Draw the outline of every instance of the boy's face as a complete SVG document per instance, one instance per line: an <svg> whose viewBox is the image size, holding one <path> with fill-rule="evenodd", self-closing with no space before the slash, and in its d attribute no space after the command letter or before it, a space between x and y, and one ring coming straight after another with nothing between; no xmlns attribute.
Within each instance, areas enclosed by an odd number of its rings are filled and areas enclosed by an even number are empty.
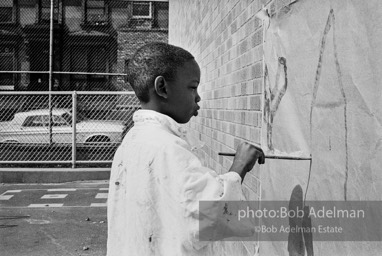
<svg viewBox="0 0 382 256"><path fill-rule="evenodd" d="M172 118L179 123L186 123L190 120L192 116L196 116L200 107L197 104L201 99L197 91L198 86L200 81L200 68L195 60L190 60L180 67L178 67L175 79L171 81L167 81L169 85L167 89L168 99L167 98L168 107L168 115Z"/></svg>

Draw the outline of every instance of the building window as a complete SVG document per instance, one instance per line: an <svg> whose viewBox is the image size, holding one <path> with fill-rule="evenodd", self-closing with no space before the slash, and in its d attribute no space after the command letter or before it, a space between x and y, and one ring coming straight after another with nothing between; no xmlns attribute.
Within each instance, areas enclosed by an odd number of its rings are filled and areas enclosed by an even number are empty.
<svg viewBox="0 0 382 256"><path fill-rule="evenodd" d="M50 22L50 12L51 6L50 8L51 1L49 0L41 0L40 17L40 21L43 22ZM53 20L56 24L58 22L59 14L59 7L58 0L54 0L53 3L54 3L53 8Z"/></svg>
<svg viewBox="0 0 382 256"><path fill-rule="evenodd" d="M0 23L10 23L14 22L14 17L13 12L14 14L13 7L13 0L1 0L0 3Z"/></svg>
<svg viewBox="0 0 382 256"><path fill-rule="evenodd" d="M88 23L92 23L98 25L101 23L103 24L104 23L107 21L105 10L105 1L103 0L89 0L87 1L86 12L86 20Z"/></svg>
<svg viewBox="0 0 382 256"><path fill-rule="evenodd" d="M133 7L132 14L133 18L152 18L152 7L151 2L133 2Z"/></svg>
<svg viewBox="0 0 382 256"><path fill-rule="evenodd" d="M13 47L5 46L0 46L0 70L3 71L14 71L15 69L15 52ZM15 78L15 74L0 73L0 90L14 90Z"/></svg>
<svg viewBox="0 0 382 256"><path fill-rule="evenodd" d="M19 0L18 2L20 14L20 23L22 26L23 27L26 25L34 24L36 20L36 14L37 16L36 9L36 1L24 0Z"/></svg>
<svg viewBox="0 0 382 256"><path fill-rule="evenodd" d="M167 2L155 2L154 5L154 22L153 27L155 28L168 29L169 13L169 3Z"/></svg>
<svg viewBox="0 0 382 256"><path fill-rule="evenodd" d="M81 25L83 17L82 18L83 12L83 8L81 4L81 1L71 0L66 0L64 3L64 7L62 7L66 10L64 11L65 17L65 24L68 28L70 32L77 31L81 30Z"/></svg>

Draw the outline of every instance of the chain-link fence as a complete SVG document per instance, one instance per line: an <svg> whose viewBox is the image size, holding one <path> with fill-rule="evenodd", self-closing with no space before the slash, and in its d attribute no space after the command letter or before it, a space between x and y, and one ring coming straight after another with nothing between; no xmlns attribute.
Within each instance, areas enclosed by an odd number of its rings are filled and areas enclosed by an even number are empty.
<svg viewBox="0 0 382 256"><path fill-rule="evenodd" d="M133 126L132 115L140 106L134 93L126 92L115 93L87 92L65 92L57 93L39 92L26 94L19 92L0 94L0 101L3 108L0 125L0 163L70 163L74 166L78 163L102 162L107 163L111 162L116 149L119 145L124 135Z"/></svg>
<svg viewBox="0 0 382 256"><path fill-rule="evenodd" d="M117 125L112 123L117 120L129 122L132 113L137 106L133 94L122 94L109 92L132 91L125 75L128 62L135 50L146 43L154 41L168 42L168 1L100 0L0 0L0 131L1 141L0 163L8 163L53 162L110 161L112 153L118 143L117 135L113 135ZM104 120L104 125L93 122L93 128L88 127L93 133L93 137L86 137L81 125L88 123L84 121L73 125L65 114L73 116L73 106L77 109L78 120ZM66 133L71 129L77 130L75 147L71 145L73 131ZM73 95L76 96L77 104L73 105L74 101ZM34 114L36 121L31 117L25 117ZM11 132L8 128L20 130ZM20 123L22 118L30 118ZM108 93L90 93L95 91Z"/></svg>

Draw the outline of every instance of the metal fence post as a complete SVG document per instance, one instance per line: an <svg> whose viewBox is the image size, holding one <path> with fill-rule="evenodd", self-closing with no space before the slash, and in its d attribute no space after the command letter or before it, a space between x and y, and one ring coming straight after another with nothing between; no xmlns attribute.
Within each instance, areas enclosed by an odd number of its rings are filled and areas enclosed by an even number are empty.
<svg viewBox="0 0 382 256"><path fill-rule="evenodd" d="M50 3L50 33L49 40L50 44L49 53L49 146L51 150L52 148L53 139L52 128L52 111L53 107L52 102L52 94L51 96L52 90L53 70L53 9L53 0L51 0Z"/></svg>
<svg viewBox="0 0 382 256"><path fill-rule="evenodd" d="M72 168L75 168L76 166L76 133L77 113L77 92L75 91L73 91L72 96Z"/></svg>

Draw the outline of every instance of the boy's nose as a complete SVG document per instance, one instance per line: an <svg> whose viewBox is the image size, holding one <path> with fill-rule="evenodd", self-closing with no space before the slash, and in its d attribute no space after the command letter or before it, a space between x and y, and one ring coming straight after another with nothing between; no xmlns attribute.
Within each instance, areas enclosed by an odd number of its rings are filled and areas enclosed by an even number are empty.
<svg viewBox="0 0 382 256"><path fill-rule="evenodd" d="M202 101L201 100L201 98L199 94L200 93L197 93L195 101L198 102Z"/></svg>

